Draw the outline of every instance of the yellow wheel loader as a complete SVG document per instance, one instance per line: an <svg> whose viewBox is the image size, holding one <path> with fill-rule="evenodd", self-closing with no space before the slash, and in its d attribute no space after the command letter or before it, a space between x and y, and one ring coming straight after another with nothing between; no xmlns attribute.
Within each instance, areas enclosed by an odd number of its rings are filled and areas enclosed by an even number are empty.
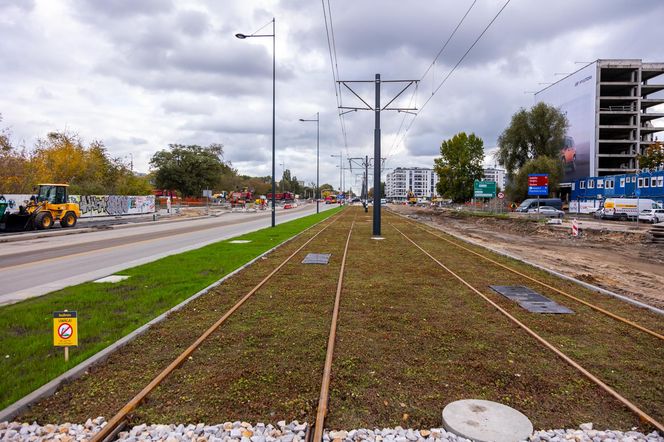
<svg viewBox="0 0 664 442"><path fill-rule="evenodd" d="M64 184L39 184L37 194L32 196L25 206L21 205L17 213L5 213L0 220L0 225L4 224L4 230L9 231L32 230L32 229L43 230L51 228L55 222L59 222L63 228L73 227L80 216L80 209L78 203L72 203L68 201L68 185Z"/></svg>

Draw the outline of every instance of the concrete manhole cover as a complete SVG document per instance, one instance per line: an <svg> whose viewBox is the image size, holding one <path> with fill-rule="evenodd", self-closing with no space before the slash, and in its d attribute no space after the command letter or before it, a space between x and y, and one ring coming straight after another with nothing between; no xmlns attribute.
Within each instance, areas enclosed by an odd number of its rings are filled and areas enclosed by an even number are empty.
<svg viewBox="0 0 664 442"><path fill-rule="evenodd" d="M496 402L474 399L456 401L447 405L442 412L443 424L445 429L459 436L479 442L516 442L526 440L533 432L533 426L529 419L522 413L512 408Z"/></svg>

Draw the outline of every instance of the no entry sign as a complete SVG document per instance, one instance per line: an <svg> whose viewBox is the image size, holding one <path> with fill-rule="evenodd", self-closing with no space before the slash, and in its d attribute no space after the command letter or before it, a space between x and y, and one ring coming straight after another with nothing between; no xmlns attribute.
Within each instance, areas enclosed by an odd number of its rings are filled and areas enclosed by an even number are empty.
<svg viewBox="0 0 664 442"><path fill-rule="evenodd" d="M66 347L78 345L77 320L77 315L76 311L59 311L53 313L53 346L62 346Z"/></svg>

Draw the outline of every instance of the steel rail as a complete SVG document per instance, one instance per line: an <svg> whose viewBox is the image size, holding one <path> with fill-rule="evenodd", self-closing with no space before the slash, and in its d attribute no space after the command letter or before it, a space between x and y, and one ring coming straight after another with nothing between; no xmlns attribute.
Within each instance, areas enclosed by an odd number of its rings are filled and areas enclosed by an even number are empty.
<svg viewBox="0 0 664 442"><path fill-rule="evenodd" d="M492 259L482 254L448 239L440 235L422 227L418 223L410 222L414 226L457 247L482 258L502 268L527 279L560 294L580 303L590 308L625 324L629 325L637 329L661 340L664 340L664 335L648 328L640 325L628 319L586 301L571 294L565 292L544 282L523 273L506 265Z"/></svg>
<svg viewBox="0 0 664 442"><path fill-rule="evenodd" d="M329 389L332 365L340 303L345 267L349 245L355 221L355 218L351 224L346 242L340 269L331 324L328 339L326 357L324 367L320 393L319 397L313 437L314 442L323 442L324 421L328 411Z"/></svg>
<svg viewBox="0 0 664 442"><path fill-rule="evenodd" d="M120 409L108 422L103 428L90 439L90 442L102 442L113 433L114 429L124 421L129 414L166 378L178 367L214 332L238 309L270 279L286 264L306 246L331 225L335 223L340 217L336 215L333 220L325 226L310 238L275 268L210 327L206 331L163 370L145 387Z"/></svg>
<svg viewBox="0 0 664 442"><path fill-rule="evenodd" d="M390 223L393 228L411 243L440 266L471 290L477 294L494 307L511 321L553 352L567 363L578 370L585 376L624 405L638 416L642 420L652 425L661 432L664 432L664 425L650 416L630 401L621 395L608 385L588 371L578 363L559 350L552 344L531 329L474 287L469 283L446 266L411 239L395 226Z"/></svg>

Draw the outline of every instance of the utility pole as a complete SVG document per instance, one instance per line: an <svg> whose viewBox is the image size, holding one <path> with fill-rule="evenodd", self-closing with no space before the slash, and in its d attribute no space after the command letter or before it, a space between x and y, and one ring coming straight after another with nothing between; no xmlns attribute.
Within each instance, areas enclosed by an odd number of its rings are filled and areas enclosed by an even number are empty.
<svg viewBox="0 0 664 442"><path fill-rule="evenodd" d="M375 112L374 145L374 192L373 215L373 236L378 238L381 234L381 206L380 202L381 198L381 139L380 116L381 111L386 110L403 111L405 112L416 111L416 108L387 107L391 104L407 89L414 84L417 84L419 80L381 80L380 74L375 74L375 80L343 81L337 81L342 84L356 97L363 103L365 107L357 107L339 106L339 109L348 109L342 113L360 110L369 110ZM348 86L349 83L371 83L372 81L375 85L375 106L373 107ZM407 83L403 89L383 107L381 107L381 83ZM364 167L368 170L368 165ZM364 164L368 164L368 160Z"/></svg>

